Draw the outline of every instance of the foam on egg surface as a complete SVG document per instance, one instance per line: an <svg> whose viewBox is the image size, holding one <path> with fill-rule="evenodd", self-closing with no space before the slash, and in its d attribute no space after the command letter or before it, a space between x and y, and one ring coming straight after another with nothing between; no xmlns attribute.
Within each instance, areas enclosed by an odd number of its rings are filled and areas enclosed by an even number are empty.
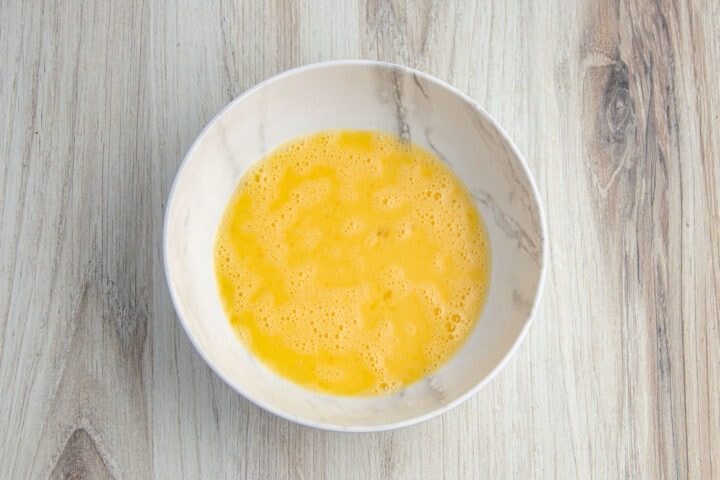
<svg viewBox="0 0 720 480"><path fill-rule="evenodd" d="M490 247L486 229L468 192L448 167L438 158L418 146L381 131L328 130L290 140L254 164L241 179L223 215L215 240L214 265L222 304L237 335L255 357L278 374L309 389L329 394L368 396L390 394L436 371L454 355L470 334L478 318L490 284Z"/></svg>

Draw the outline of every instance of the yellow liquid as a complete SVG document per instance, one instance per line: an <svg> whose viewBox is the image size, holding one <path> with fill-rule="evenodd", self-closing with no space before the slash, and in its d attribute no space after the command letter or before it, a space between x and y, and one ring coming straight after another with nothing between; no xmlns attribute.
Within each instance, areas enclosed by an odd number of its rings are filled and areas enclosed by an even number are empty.
<svg viewBox="0 0 720 480"><path fill-rule="evenodd" d="M490 264L489 243L485 227L467 191L453 173L431 153L382 131L329 130L291 140L270 153L245 173L225 210L215 241L214 262L221 302L237 335L256 358L280 375L307 388L329 394L369 396L392 393L428 375L447 362L469 336L480 313L489 286Z"/></svg>

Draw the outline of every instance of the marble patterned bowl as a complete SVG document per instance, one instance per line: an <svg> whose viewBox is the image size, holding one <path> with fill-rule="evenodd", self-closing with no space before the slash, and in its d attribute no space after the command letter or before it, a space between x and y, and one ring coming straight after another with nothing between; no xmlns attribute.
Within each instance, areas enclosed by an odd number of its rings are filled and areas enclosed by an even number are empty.
<svg viewBox="0 0 720 480"><path fill-rule="evenodd" d="M262 407L295 422L321 428L348 431L378 431L410 425L441 414L472 396L504 365L527 331L538 301L546 263L545 221L536 188L519 151L495 121L472 100L449 85L420 72L393 64L364 61L343 61L317 64L288 71L263 82L233 101L203 130L187 154L178 173L167 204L164 237L165 268L168 284L180 321L197 350L220 377L242 395ZM327 128L380 129L398 134L436 153L463 179L488 227L492 254L491 286L484 310L468 341L451 361L436 373L391 396L370 398L333 397L308 391L277 376L255 360L234 335L221 306L213 271L212 246L221 215L238 181L247 167L278 145L294 137Z"/></svg>

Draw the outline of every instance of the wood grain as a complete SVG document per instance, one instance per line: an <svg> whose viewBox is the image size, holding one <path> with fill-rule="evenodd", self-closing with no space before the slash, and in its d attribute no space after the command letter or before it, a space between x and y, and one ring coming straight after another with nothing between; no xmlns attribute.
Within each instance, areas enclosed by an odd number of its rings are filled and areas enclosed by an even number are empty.
<svg viewBox="0 0 720 480"><path fill-rule="evenodd" d="M493 2L368 0L363 2L224 1L0 2L0 285L0 478L720 478L720 95L720 3L628 0L596 2L525 1ZM392 432L352 436L300 427L265 412L235 394L204 365L177 322L165 286L161 254L163 206L178 165L197 133L229 100L270 75L301 64L340 58L370 58L402 63L449 81L483 105L508 131L526 157L545 203L549 228L550 265L541 309L526 341L500 375L466 404L428 423Z"/></svg>

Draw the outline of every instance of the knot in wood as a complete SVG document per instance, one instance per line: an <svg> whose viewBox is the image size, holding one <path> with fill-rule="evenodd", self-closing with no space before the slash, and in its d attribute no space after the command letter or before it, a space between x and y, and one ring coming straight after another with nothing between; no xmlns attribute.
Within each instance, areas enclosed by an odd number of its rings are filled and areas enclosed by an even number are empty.
<svg viewBox="0 0 720 480"><path fill-rule="evenodd" d="M627 66L621 59L611 66L603 93L599 110L600 118L598 123L600 138L604 141L610 143L623 143L627 142L628 132L635 127L634 103L630 93Z"/></svg>

